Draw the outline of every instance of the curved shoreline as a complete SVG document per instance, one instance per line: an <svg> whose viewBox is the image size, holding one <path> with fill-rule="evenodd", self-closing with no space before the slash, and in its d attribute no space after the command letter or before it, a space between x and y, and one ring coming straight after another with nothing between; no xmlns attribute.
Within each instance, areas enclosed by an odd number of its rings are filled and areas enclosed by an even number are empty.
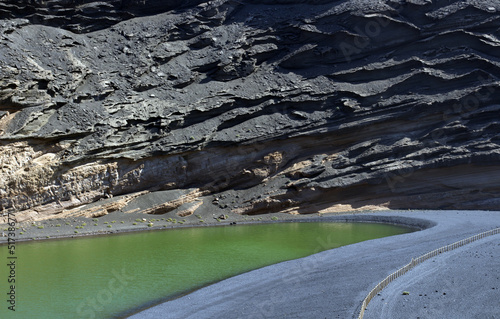
<svg viewBox="0 0 500 319"><path fill-rule="evenodd" d="M233 215L228 222L218 222L205 217L208 222L201 224L193 222L182 225L171 225L166 228L224 226L235 221L239 224L272 223L277 222L311 222L315 221L336 222L375 222L396 224L423 229L422 231L373 240L334 249L306 257L269 266L230 278L199 289L170 301L158 304L134 314L131 318L236 318L240 317L269 318L285 315L292 318L331 317L333 312L339 318L356 318L363 300L368 292L382 279L405 264L413 257L477 233L500 226L500 212L482 211L381 211L341 214L305 215L271 214L263 220L245 220L242 215L238 221ZM131 214L112 214L107 219L125 220L125 224L114 224L112 233L121 234L138 231L164 230L164 226L150 228L140 225L132 227L128 223L138 217ZM77 237L108 235L111 232L102 233L90 231ZM67 234L58 234L60 239L77 236L71 234L74 228L66 228ZM255 315L247 309L257 309L259 314ZM279 216L279 221L272 220L274 216ZM222 299L216 296L222 290ZM55 228L42 230L55 232ZM320 242L329 239L320 237ZM37 240L46 238L40 235ZM127 315L134 313L132 309Z"/></svg>
<svg viewBox="0 0 500 319"><path fill-rule="evenodd" d="M37 221L36 225L46 225L46 228L38 229L35 225L31 231L31 235L19 236L20 229L16 230L16 242L27 242L31 241L64 239L114 235L145 231L158 231L181 228L230 226L233 222L239 225L292 222L320 222L324 221L343 222L376 222L394 224L422 229L434 226L434 224L428 221L406 217L396 220L392 217L376 216L371 212L366 212L358 213L334 214L326 214L319 216L311 214L309 215L294 215L277 213L266 216L267 220L244 220L242 215L240 219L231 218L228 222L218 222L211 220L201 223L192 222L184 224L171 224L165 223L151 227L141 225L133 226L130 225L135 219L138 216L142 218L148 217L150 219L155 216L141 214L115 213L110 216L106 216L108 221L98 227L89 226L85 229L75 233L74 226L80 224L93 224L92 220L88 218L46 220L41 223ZM7 237L0 237L0 246L7 244ZM112 222L113 230L107 230L105 226ZM279 215L278 221L270 219ZM2 224L3 229L9 226L5 224ZM63 226L54 228L54 225L62 225ZM30 223L24 223L23 227ZM71 224L66 227L66 223Z"/></svg>
<svg viewBox="0 0 500 319"><path fill-rule="evenodd" d="M388 224L406 227L413 229L413 231L418 231L435 226L435 223L426 220L408 217L403 217L397 218L397 222L392 216L373 216L369 214L358 215L356 214L350 214L348 215L335 215L324 217L317 217L282 220L278 223L292 223L315 222L350 223L373 223ZM147 310L162 304L188 295L200 289L217 283L221 280L202 285L189 291L181 293L173 297L150 302L146 305L142 305L136 309L131 309L124 312L117 317L129 317ZM239 225L265 224L276 223L275 221L271 222L268 221L264 222L252 222L242 223ZM207 226L228 226L226 225L215 224L217 225L204 225Z"/></svg>
<svg viewBox="0 0 500 319"><path fill-rule="evenodd" d="M218 222L205 213L203 217L203 223L199 223L199 220L193 216L189 216L185 224L177 223L173 224L164 220L160 221L160 217L164 216L168 217L170 214L160 215L148 215L141 213L133 213L113 212L113 213L99 218L97 222L102 223L96 227L92 226L94 219L82 217L78 218L56 218L42 221L32 222L24 222L16 225L16 242L23 242L45 240L51 240L100 236L105 236L146 231L158 231L181 228L203 227L228 226L232 223L240 225L282 222L323 221L322 217L318 217L315 215L292 215L284 213L278 213L270 214L263 220L248 220L248 217L240 215L229 215L228 221ZM75 233L75 225L87 224L85 228ZM153 227L144 226L152 219L158 218ZM0 236L0 245L7 244L7 236ZM1 229L6 233L7 224L0 224ZM30 227L28 234L20 234L25 228ZM137 226L132 224L139 219L149 220L146 222L136 222ZM107 228L107 225L112 225L112 228ZM272 220L275 216L278 220Z"/></svg>
<svg viewBox="0 0 500 319"><path fill-rule="evenodd" d="M275 317L308 318L328 317L333 318L355 318L359 312L362 300L375 285L393 271L404 265L411 258L468 236L500 226L500 213L485 211L419 211L401 212L395 211L378 213L321 217L322 221L331 220L386 222L427 226L424 230L416 232L367 241L322 252L308 257L276 264L233 277L200 289L192 293L150 308L131 316L130 318L269 318Z"/></svg>

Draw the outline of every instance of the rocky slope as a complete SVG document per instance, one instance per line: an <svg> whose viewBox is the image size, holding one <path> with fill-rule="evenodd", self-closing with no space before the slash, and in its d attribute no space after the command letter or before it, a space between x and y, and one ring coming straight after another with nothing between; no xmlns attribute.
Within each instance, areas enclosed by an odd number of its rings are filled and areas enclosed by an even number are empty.
<svg viewBox="0 0 500 319"><path fill-rule="evenodd" d="M72 215L97 216L119 210L187 214L197 211L250 214L280 211L306 213L379 207L398 208L423 208L498 209L500 189L499 81L500 67L500 4L494 1L396 0L362 0L340 1L315 0L251 1L236 0L192 1L109 1L3 1L0 5L0 113L0 211L15 212L19 220L38 219ZM89 208L82 206L111 196Z"/></svg>

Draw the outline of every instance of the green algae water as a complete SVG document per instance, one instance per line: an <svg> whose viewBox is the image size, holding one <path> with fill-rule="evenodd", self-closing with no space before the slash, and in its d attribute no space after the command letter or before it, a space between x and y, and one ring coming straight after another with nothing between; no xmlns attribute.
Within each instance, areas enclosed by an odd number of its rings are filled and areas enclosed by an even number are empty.
<svg viewBox="0 0 500 319"><path fill-rule="evenodd" d="M3 301L0 310L0 318L117 318L208 284L254 269L279 262L307 256L320 251L371 239L411 232L412 229L387 224L308 222L304 223L281 223L216 227L189 228L124 234L107 236L22 243L18 243L16 249L16 312L8 311L7 294L7 266L0 267ZM7 262L7 246L0 246L2 264Z"/></svg>

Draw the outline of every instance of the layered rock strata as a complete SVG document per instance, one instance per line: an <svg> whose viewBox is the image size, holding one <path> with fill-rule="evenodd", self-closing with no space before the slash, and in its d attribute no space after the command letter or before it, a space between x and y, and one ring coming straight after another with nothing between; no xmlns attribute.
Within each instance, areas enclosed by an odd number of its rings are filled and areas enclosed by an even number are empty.
<svg viewBox="0 0 500 319"><path fill-rule="evenodd" d="M103 2L51 1L40 4L36 1L3 1L0 11L0 95L0 211L15 212L20 220L52 218L70 213L91 215L100 210L81 206L109 197L100 211L107 213L117 210L130 211L132 198L156 198L146 207L138 207L149 213L174 212L187 214L201 209L246 214L273 212L307 213L369 208L498 209L500 191L499 78L500 64L500 5L493 1L375 1L371 0L345 1L196 1L154 6L162 1L119 1Z"/></svg>

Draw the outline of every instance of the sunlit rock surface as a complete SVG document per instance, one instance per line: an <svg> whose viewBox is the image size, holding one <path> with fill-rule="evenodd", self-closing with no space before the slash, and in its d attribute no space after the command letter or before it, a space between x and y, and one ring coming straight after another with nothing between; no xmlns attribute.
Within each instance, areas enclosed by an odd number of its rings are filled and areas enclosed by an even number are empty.
<svg viewBox="0 0 500 319"><path fill-rule="evenodd" d="M373 208L498 209L500 189L499 81L500 67L500 5L495 1L376 1L372 0L342 1L231 1L227 0L203 1L3 1L0 5L0 109L0 211L15 212L20 221L75 215L96 216L119 210L142 210L146 213L192 214L197 210L246 214L273 212L309 213ZM105 198L114 198L90 210L81 206Z"/></svg>

